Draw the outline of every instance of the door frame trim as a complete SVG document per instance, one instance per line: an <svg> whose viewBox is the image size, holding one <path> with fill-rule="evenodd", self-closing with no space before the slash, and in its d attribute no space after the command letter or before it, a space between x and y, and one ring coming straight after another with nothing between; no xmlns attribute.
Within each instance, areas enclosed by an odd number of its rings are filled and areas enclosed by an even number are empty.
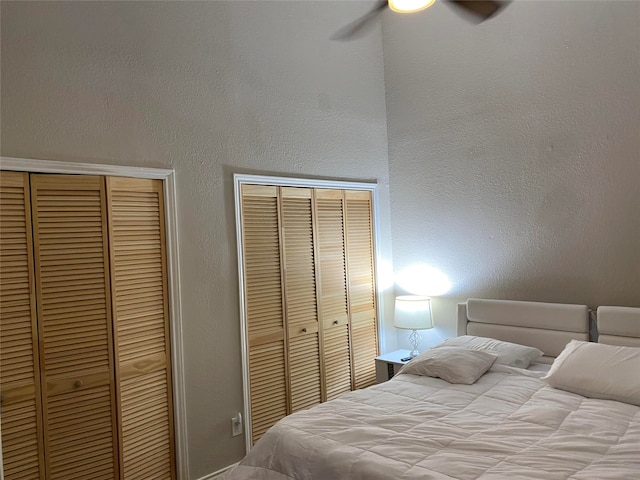
<svg viewBox="0 0 640 480"><path fill-rule="evenodd" d="M39 173L118 176L162 180L165 208L165 217L167 266L172 358L172 373L175 439L176 445L176 470L178 479L185 480L189 479L187 436L186 394L184 368L180 273L179 262L179 245L177 227L177 211L175 169L150 168L127 166L30 159L11 157L0 157L0 170L6 170ZM0 436L0 462L2 449Z"/></svg>

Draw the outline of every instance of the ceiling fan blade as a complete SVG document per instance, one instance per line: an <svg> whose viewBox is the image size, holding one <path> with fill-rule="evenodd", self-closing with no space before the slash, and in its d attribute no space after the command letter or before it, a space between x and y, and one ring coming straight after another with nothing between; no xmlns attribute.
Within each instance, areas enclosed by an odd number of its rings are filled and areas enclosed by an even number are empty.
<svg viewBox="0 0 640 480"><path fill-rule="evenodd" d="M368 25L382 10L388 6L388 0L379 0L377 4L368 12L358 19L337 31L331 38L333 40L340 40L342 41L355 39L361 35L365 29L364 27Z"/></svg>
<svg viewBox="0 0 640 480"><path fill-rule="evenodd" d="M467 17L478 23L480 23L494 16L511 2L508 0L503 1L487 0L444 0L449 4L461 11L468 14Z"/></svg>

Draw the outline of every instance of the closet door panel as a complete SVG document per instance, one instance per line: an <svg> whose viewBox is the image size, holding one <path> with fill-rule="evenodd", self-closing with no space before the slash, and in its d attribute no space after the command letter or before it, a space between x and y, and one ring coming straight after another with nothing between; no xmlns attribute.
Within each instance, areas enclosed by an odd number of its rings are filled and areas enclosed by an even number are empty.
<svg viewBox="0 0 640 480"><path fill-rule="evenodd" d="M289 389L286 376L287 368L286 341L287 336L284 320L279 219L280 212L277 188L270 186L243 185L241 218L242 226L246 319L249 353L249 384L251 404L252 439L254 443L276 422L288 413Z"/></svg>
<svg viewBox="0 0 640 480"><path fill-rule="evenodd" d="M364 388L376 383L375 364L374 360L378 353L376 302L372 213L371 193L367 191L345 191L345 226L347 243L347 265L349 284L349 300L355 383L355 388Z"/></svg>
<svg viewBox="0 0 640 480"><path fill-rule="evenodd" d="M2 409L2 447L3 467L6 480L21 479L28 480L42 478L43 472L40 443L42 438L38 433L38 417L40 413L36 406L36 402L33 398L24 400L12 399L7 394ZM33 393L28 393L28 397L33 397Z"/></svg>
<svg viewBox="0 0 640 480"><path fill-rule="evenodd" d="M319 335L316 329L316 331L291 338L289 344L289 356L292 394L291 396L291 413L316 405L322 401L322 383L320 371L320 362Z"/></svg>
<svg viewBox="0 0 640 480"><path fill-rule="evenodd" d="M114 427L111 420L112 415L111 388L108 382L108 375L101 376L93 375L94 387L86 375L81 377L83 385L67 387L62 393L55 392L55 382L49 382L48 386L50 390L45 412L47 423L48 438L46 439L48 472L47 478L59 479L86 478L87 473L91 471L91 478L115 478L113 469L115 453L112 446Z"/></svg>
<svg viewBox="0 0 640 480"><path fill-rule="evenodd" d="M31 197L35 251L36 281L45 443L45 461L48 479L86 478L87 472L94 478L118 478L114 373L104 181L102 177L54 175L31 175Z"/></svg>
<svg viewBox="0 0 640 480"><path fill-rule="evenodd" d="M313 230L311 188L290 188L282 187L280 191L282 208L281 223L284 269L284 279L286 322L289 338L288 358L289 362L291 401L291 412L310 407L322 401L322 377L320 357L320 338L318 326Z"/></svg>
<svg viewBox="0 0 640 480"><path fill-rule="evenodd" d="M2 451L4 474L7 480L42 478L44 471L40 386L35 297L33 271L33 253L28 173L1 171L0 176L0 358L1 372L0 376Z"/></svg>
<svg viewBox="0 0 640 480"><path fill-rule="evenodd" d="M175 478L174 441L168 308L166 279L164 213L162 182L157 180L106 177L107 186L113 322L118 390L117 403L119 422L120 459L121 479Z"/></svg>
<svg viewBox="0 0 640 480"><path fill-rule="evenodd" d="M326 395L329 400L344 392L352 390L351 353L348 322L348 308L344 226L343 191L337 190L315 189L315 196L317 265L319 282L319 315L322 326L323 356L323 363L326 381Z"/></svg>
<svg viewBox="0 0 640 480"><path fill-rule="evenodd" d="M335 398L341 394L351 390L351 367L349 340L349 333L347 325L341 325L325 329L323 333L323 361L326 378L326 386L327 401Z"/></svg>

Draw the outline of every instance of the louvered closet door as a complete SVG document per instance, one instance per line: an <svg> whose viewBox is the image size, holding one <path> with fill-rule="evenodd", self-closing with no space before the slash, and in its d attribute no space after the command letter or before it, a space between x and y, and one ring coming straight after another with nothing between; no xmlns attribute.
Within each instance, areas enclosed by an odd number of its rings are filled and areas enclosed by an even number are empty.
<svg viewBox="0 0 640 480"><path fill-rule="evenodd" d="M112 339L104 178L99 177L54 175L31 175L32 213L35 250L36 280L45 439L45 459L47 479L73 479L112 480L118 478L113 351Z"/></svg>
<svg viewBox="0 0 640 480"><path fill-rule="evenodd" d="M128 480L175 479L174 441L169 328L166 276L164 214L162 181L156 180L107 177L107 186L113 322L118 386L117 403L119 422L120 459L121 478Z"/></svg>
<svg viewBox="0 0 640 480"><path fill-rule="evenodd" d="M318 323L316 297L316 280L314 255L311 188L290 188L282 187L281 191L282 219L282 248L285 271L284 279L286 322L288 330L288 347L291 413L322 402L322 381L320 353L320 337Z"/></svg>
<svg viewBox="0 0 640 480"><path fill-rule="evenodd" d="M349 300L351 335L355 380L355 388L364 388L376 383L375 358L378 354L376 301L372 212L371 192L367 191L345 191L345 226L347 243L347 265L349 289Z"/></svg>
<svg viewBox="0 0 640 480"><path fill-rule="evenodd" d="M284 321L279 228L279 206L277 188L272 186L242 185L242 228L245 287L246 316L249 356L249 380L251 404L252 439L254 443L277 421L288 413L287 400L289 393L286 379L287 361L285 350L285 330Z"/></svg>
<svg viewBox="0 0 640 480"><path fill-rule="evenodd" d="M330 400L342 393L352 390L351 354L349 332L345 249L343 215L343 191L315 189L317 267L319 271L319 316L322 327L323 357L326 385L326 399Z"/></svg>
<svg viewBox="0 0 640 480"><path fill-rule="evenodd" d="M28 480L43 478L44 473L41 412L35 298L33 271L33 254L28 174L4 171L0 173L0 372L2 451L4 474L7 480L23 479Z"/></svg>

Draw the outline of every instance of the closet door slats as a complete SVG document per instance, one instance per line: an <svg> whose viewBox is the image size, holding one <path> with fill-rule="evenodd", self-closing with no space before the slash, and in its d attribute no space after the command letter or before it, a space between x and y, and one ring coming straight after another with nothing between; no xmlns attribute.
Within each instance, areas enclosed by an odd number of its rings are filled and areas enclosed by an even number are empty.
<svg viewBox="0 0 640 480"><path fill-rule="evenodd" d="M316 190L315 208L316 212L318 265L320 273L320 299L321 321L326 329L339 324L343 325L347 323L348 315L347 287L346 282L346 266L344 236L343 211L342 192L331 190Z"/></svg>
<svg viewBox="0 0 640 480"><path fill-rule="evenodd" d="M288 330L289 377L291 394L291 412L308 408L322 401L322 377L320 357L320 337L318 325L316 289L316 271L315 266L311 190L306 188L292 188L280 187L282 210L282 254L284 262L284 278L286 323Z"/></svg>
<svg viewBox="0 0 640 480"><path fill-rule="evenodd" d="M258 440L267 429L285 415L337 397L341 394L375 382L375 358L378 352L374 273L371 191L242 184L240 218L244 282L246 336L248 355L248 392L251 411L252 443Z"/></svg>
<svg viewBox="0 0 640 480"><path fill-rule="evenodd" d="M0 171L0 371L2 451L3 468L6 479L124 479L175 478L174 442L163 193L162 181L97 176L40 174Z"/></svg>
<svg viewBox="0 0 640 480"><path fill-rule="evenodd" d="M349 285L349 303L351 319L351 337L353 353L355 388L364 388L376 383L375 363L374 359L378 354L375 277L371 192L366 191L345 191L345 226L347 242L347 258Z"/></svg>
<svg viewBox="0 0 640 480"><path fill-rule="evenodd" d="M255 443L273 424L288 413L289 386L287 382L286 335L284 321L281 260L280 249L279 218L280 212L277 188L269 186L244 185L242 191L242 222L245 289L246 320L249 348L249 385L251 396L252 441Z"/></svg>
<svg viewBox="0 0 640 480"><path fill-rule="evenodd" d="M40 478L44 470L40 384L38 364L39 358L37 334L30 199L28 173L1 171L0 176L0 272L0 364L2 369L0 377L2 448L4 475L7 480Z"/></svg>
<svg viewBox="0 0 640 480"><path fill-rule="evenodd" d="M31 197L35 251L35 272L38 310L45 444L45 461L47 478L74 478L89 470L94 478L118 478L114 368L111 323L109 269L104 181L103 177L59 175L31 175ZM61 254L80 253L85 261L71 264L61 263L55 258ZM68 342L67 330L86 334L92 341ZM77 280L90 280L99 288L90 291L79 287ZM55 243L45 240L55 235Z"/></svg>
<svg viewBox="0 0 640 480"><path fill-rule="evenodd" d="M165 255L164 248L164 208L161 180L106 177L112 283L112 305L117 377L119 385L117 403L119 421L120 463L121 478L128 480L158 477L175 478L170 351Z"/></svg>
<svg viewBox="0 0 640 480"><path fill-rule="evenodd" d="M315 202L318 264L319 274L319 311L323 334L323 354L322 359L326 380L326 399L330 400L342 393L352 390L352 365L348 318L348 307L344 226L344 214L343 191L318 189L315 192Z"/></svg>

